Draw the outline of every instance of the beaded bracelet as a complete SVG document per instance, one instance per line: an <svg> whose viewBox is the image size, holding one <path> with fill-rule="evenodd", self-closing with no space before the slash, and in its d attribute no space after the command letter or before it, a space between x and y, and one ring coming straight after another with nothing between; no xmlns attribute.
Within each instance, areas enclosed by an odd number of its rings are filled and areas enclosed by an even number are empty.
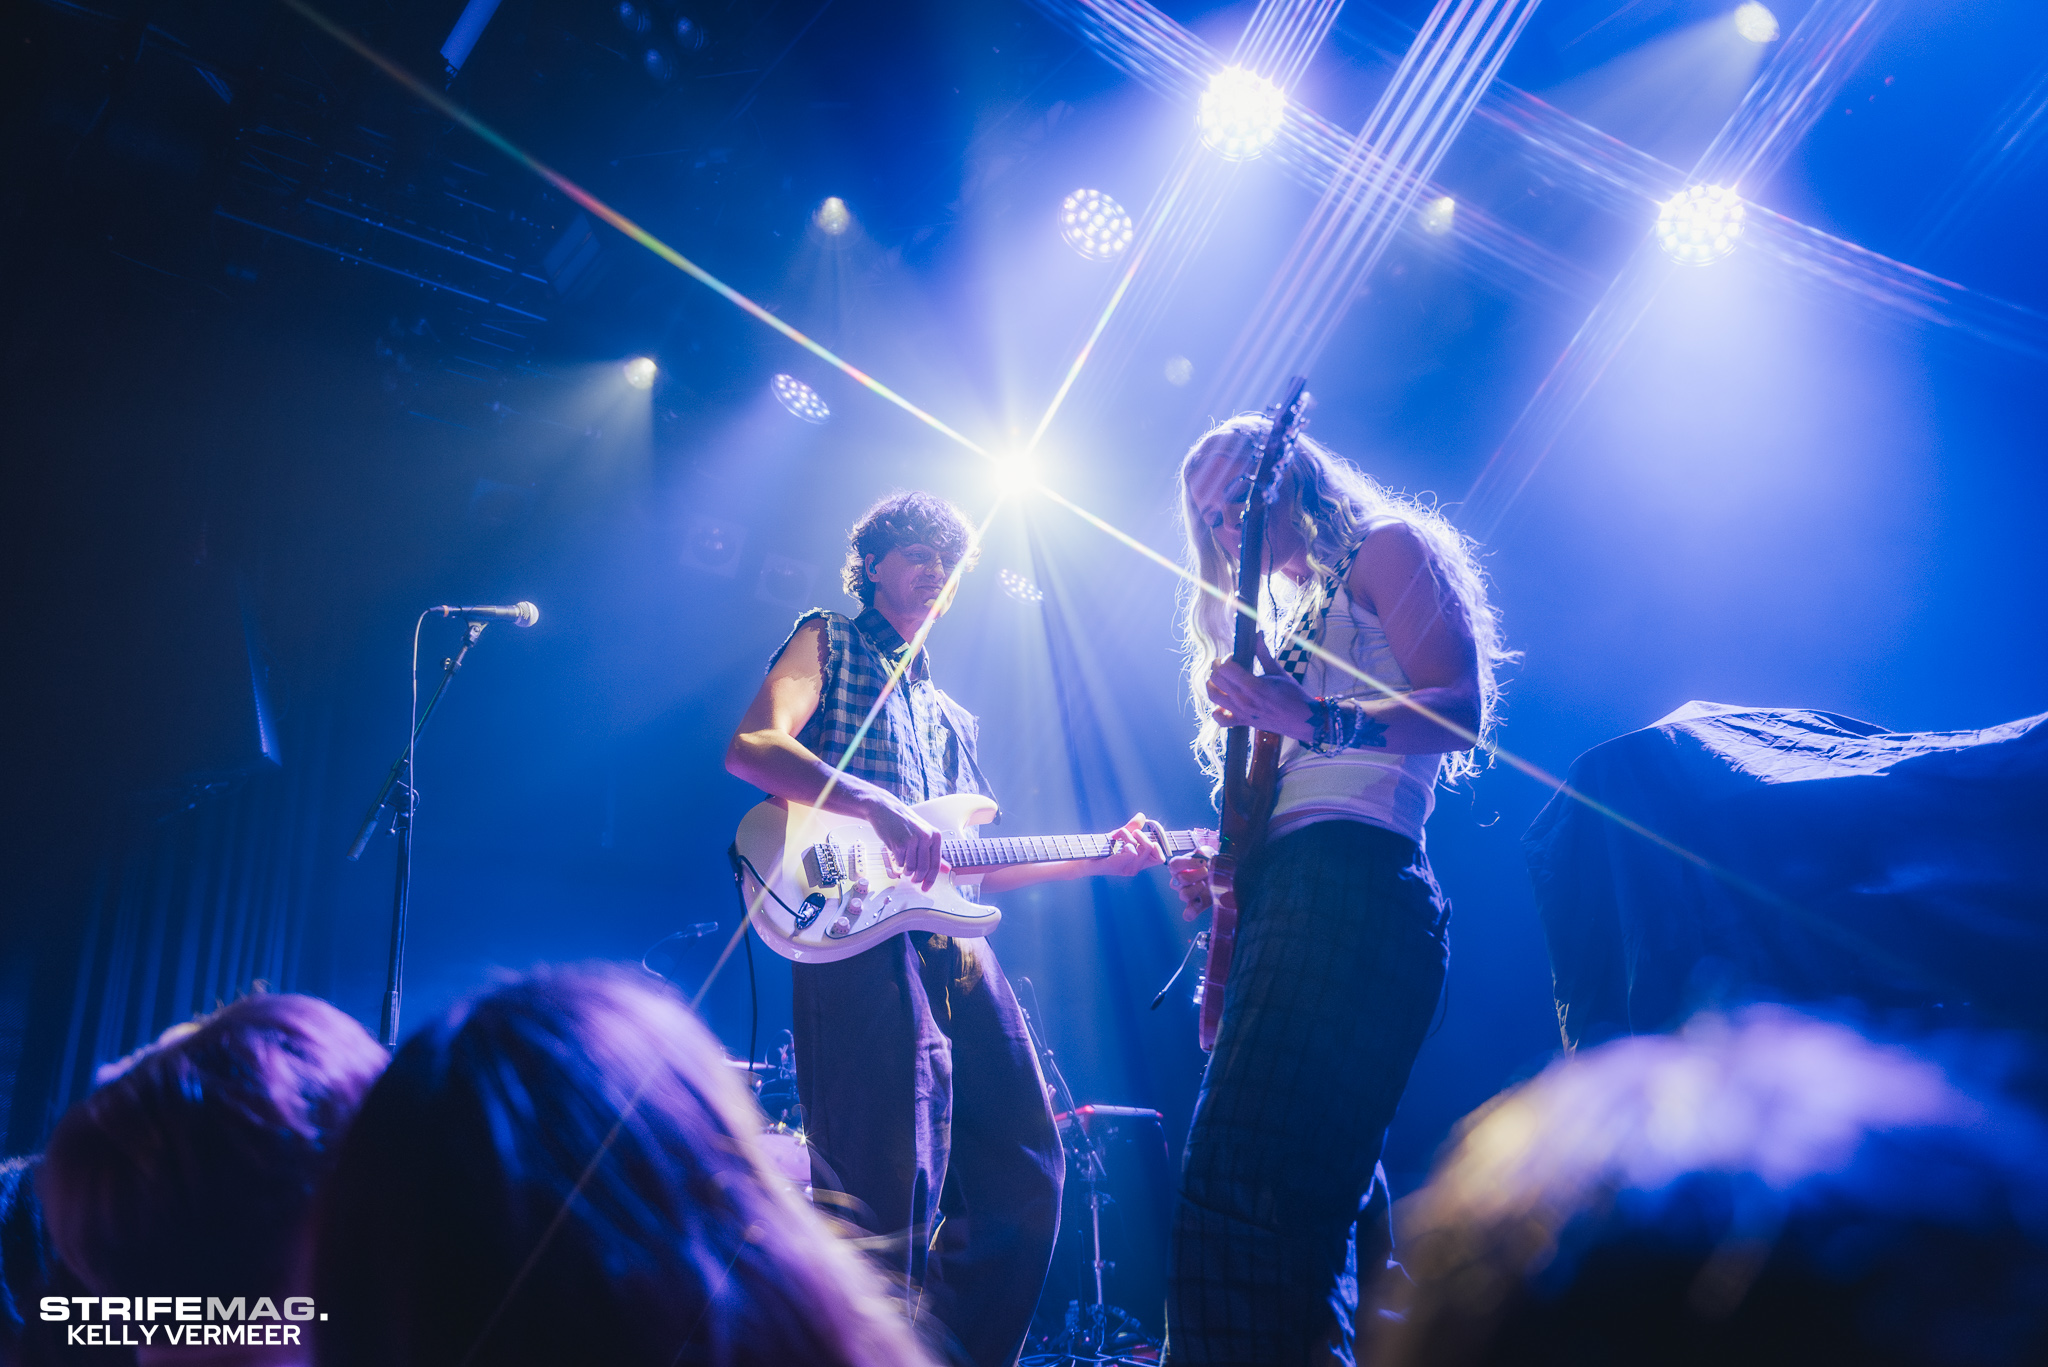
<svg viewBox="0 0 2048 1367"><path fill-rule="evenodd" d="M1319 753L1333 753L1348 749L1385 747L1386 725L1369 714L1360 703L1316 697L1311 703L1312 749Z"/></svg>

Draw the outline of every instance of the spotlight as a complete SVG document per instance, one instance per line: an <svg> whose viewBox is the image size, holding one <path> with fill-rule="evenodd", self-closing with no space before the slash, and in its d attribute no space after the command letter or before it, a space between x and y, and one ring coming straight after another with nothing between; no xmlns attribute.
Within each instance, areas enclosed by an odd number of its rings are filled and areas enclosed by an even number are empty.
<svg viewBox="0 0 2048 1367"><path fill-rule="evenodd" d="M1005 568L999 571L998 580L1004 592L1018 601L1028 604L1035 604L1045 599L1044 591L1036 586L1030 579L1011 569Z"/></svg>
<svg viewBox="0 0 2048 1367"><path fill-rule="evenodd" d="M1199 103L1198 121L1204 143L1228 160L1244 160L1259 156L1279 130L1286 106L1286 97L1270 80L1239 67L1229 67L1213 76Z"/></svg>
<svg viewBox="0 0 2048 1367"><path fill-rule="evenodd" d="M756 598L785 608L802 608L809 599L817 571L815 565L772 554L765 557L757 578Z"/></svg>
<svg viewBox="0 0 2048 1367"><path fill-rule="evenodd" d="M793 415L811 424L822 424L830 417L830 410L826 403L809 385L789 374L779 372L771 379L771 389L782 406Z"/></svg>
<svg viewBox="0 0 2048 1367"><path fill-rule="evenodd" d="M637 389L646 390L652 387L658 371L657 363L647 357L641 356L630 359L623 365L622 370L627 383Z"/></svg>
<svg viewBox="0 0 2048 1367"><path fill-rule="evenodd" d="M1454 226L1456 203L1451 196L1443 196L1432 200L1425 205L1420 215L1421 227L1429 234L1439 236L1449 233Z"/></svg>
<svg viewBox="0 0 2048 1367"><path fill-rule="evenodd" d="M1006 495L1019 494L1037 486L1039 471L1035 461L1029 456L1020 451L997 457L994 474L997 485Z"/></svg>
<svg viewBox="0 0 2048 1367"><path fill-rule="evenodd" d="M674 74L674 64L664 52L656 48L648 48L643 55L643 67L647 74L653 79L659 82L667 82Z"/></svg>
<svg viewBox="0 0 2048 1367"><path fill-rule="evenodd" d="M646 10L634 4L629 0L623 0L614 8L618 19L625 31L636 35L647 32L651 25L651 17Z"/></svg>
<svg viewBox="0 0 2048 1367"><path fill-rule="evenodd" d="M1184 387L1192 380L1193 366L1189 358L1177 355L1168 359L1164 368L1164 376L1168 383L1176 387Z"/></svg>
<svg viewBox="0 0 2048 1367"><path fill-rule="evenodd" d="M687 525L679 558L685 566L728 578L735 577L739 560L749 533L744 526L716 517L696 516Z"/></svg>
<svg viewBox="0 0 2048 1367"><path fill-rule="evenodd" d="M1657 230L1664 251L1679 263L1703 266L1730 254L1742 232L1745 209L1735 189L1717 186L1693 185L1660 205Z"/></svg>
<svg viewBox="0 0 2048 1367"><path fill-rule="evenodd" d="M1093 260L1108 260L1122 253L1133 241L1134 229L1131 217L1114 199L1096 190L1082 188L1067 196L1062 204L1060 215L1062 237L1066 243L1084 257Z"/></svg>
<svg viewBox="0 0 2048 1367"><path fill-rule="evenodd" d="M1754 43L1763 44L1777 40L1780 35L1779 24L1774 14L1764 5L1754 0L1748 0L1736 9L1733 16L1736 28L1742 37Z"/></svg>
<svg viewBox="0 0 2048 1367"><path fill-rule="evenodd" d="M826 234L836 236L843 234L851 225L851 214L843 200L835 196L825 199L814 214L813 221Z"/></svg>
<svg viewBox="0 0 2048 1367"><path fill-rule="evenodd" d="M703 49L707 45L708 37L701 25L686 16L679 16L674 22L674 29L678 46L685 52L694 52Z"/></svg>

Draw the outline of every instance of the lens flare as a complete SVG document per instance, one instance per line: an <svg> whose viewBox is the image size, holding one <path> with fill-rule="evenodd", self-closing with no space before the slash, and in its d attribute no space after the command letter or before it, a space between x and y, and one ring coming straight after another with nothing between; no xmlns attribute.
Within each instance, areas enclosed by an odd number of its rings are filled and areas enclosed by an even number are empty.
<svg viewBox="0 0 2048 1367"><path fill-rule="evenodd" d="M1707 265L1732 253L1743 229L1745 209L1737 190L1728 187L1693 185L1660 205L1657 230L1663 250L1674 260L1687 265Z"/></svg>
<svg viewBox="0 0 2048 1367"><path fill-rule="evenodd" d="M1780 35L1779 24L1774 14L1764 5L1754 0L1748 0L1734 11L1734 23L1741 36L1753 43L1764 44L1777 40Z"/></svg>
<svg viewBox="0 0 2048 1367"><path fill-rule="evenodd" d="M1286 95L1268 79L1239 67L1229 67L1217 73L1200 99L1198 121L1204 143L1227 160L1244 160L1258 157L1278 134L1286 108Z"/></svg>
<svg viewBox="0 0 2048 1367"><path fill-rule="evenodd" d="M791 414L808 423L823 424L830 416L829 406L808 384L787 373L778 373L771 379L771 388L778 401Z"/></svg>
<svg viewBox="0 0 2048 1367"><path fill-rule="evenodd" d="M1425 232L1435 236L1447 235L1455 225L1456 200L1449 196L1442 196L1429 201L1419 213L1419 222Z"/></svg>
<svg viewBox="0 0 2048 1367"><path fill-rule="evenodd" d="M1109 260L1123 253L1134 240L1134 225L1130 216L1116 200L1095 189L1080 189L1065 197L1060 212L1061 233L1064 241L1083 257L1092 260Z"/></svg>
<svg viewBox="0 0 2048 1367"><path fill-rule="evenodd" d="M657 364L648 357L640 356L631 359L624 363L622 370L626 382L635 389L646 390L651 388L658 372Z"/></svg>

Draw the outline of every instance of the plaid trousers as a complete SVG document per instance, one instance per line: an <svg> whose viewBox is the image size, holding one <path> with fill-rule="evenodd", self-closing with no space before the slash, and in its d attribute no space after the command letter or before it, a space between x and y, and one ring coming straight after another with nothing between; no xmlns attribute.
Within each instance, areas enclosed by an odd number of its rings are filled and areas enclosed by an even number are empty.
<svg viewBox="0 0 2048 1367"><path fill-rule="evenodd" d="M1372 1192L1384 1137L1439 999L1446 968L1448 907L1418 846L1391 831L1352 820L1314 823L1277 839L1244 874L1237 945L1220 1030L1194 1112L1175 1216L1167 1312L1170 1363L1177 1367L1301 1366L1326 1341L1348 1362L1357 1294L1352 1265L1371 1278L1371 1249L1387 1236L1364 1227L1360 1206ZM1351 1253L1353 1222L1361 1222L1357 1263Z"/></svg>

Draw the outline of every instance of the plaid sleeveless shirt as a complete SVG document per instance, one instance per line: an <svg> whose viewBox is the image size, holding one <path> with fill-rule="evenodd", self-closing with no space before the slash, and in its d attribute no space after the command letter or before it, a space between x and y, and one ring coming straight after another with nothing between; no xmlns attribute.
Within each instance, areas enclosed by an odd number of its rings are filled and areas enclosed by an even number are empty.
<svg viewBox="0 0 2048 1367"><path fill-rule="evenodd" d="M815 619L824 624L825 650L818 707L796 738L830 765L844 764L844 772L877 784L909 805L957 792L990 793L978 762L978 721L932 682L928 651L906 660L908 645L879 611L870 606L856 618L817 608L801 616L769 666L778 661L798 632ZM901 676L892 682L892 672L901 665ZM872 711L873 723L862 729Z"/></svg>

